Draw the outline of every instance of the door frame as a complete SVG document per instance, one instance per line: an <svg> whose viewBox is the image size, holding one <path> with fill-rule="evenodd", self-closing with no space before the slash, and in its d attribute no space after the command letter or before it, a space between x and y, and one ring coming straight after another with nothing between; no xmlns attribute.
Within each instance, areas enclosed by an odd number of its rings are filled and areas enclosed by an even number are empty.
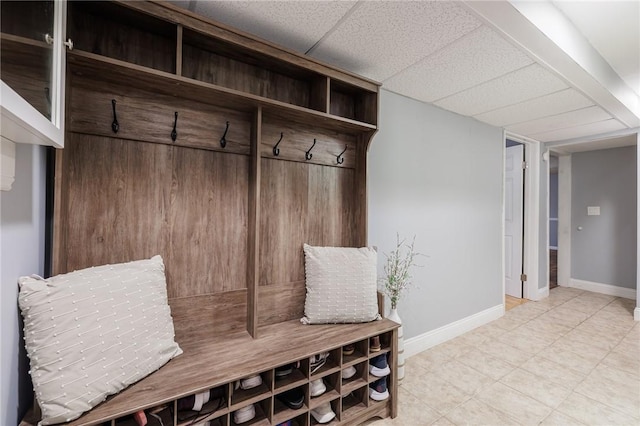
<svg viewBox="0 0 640 426"><path fill-rule="evenodd" d="M504 260L505 250L504 240L505 236L504 216L505 198L504 189L506 161L506 141L509 139L525 145L525 161L527 165L524 177L524 224L523 247L523 270L528 279L523 284L523 298L536 301L548 295L548 276L546 288L538 290L540 258L539 254L540 230L540 174L541 142L504 130L503 131L503 191L502 214L502 283L503 305L505 302L505 264Z"/></svg>

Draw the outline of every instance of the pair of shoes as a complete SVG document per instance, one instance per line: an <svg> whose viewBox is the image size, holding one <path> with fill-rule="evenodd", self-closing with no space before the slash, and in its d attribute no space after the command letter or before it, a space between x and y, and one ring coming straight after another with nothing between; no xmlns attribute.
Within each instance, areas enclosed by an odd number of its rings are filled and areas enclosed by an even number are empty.
<svg viewBox="0 0 640 426"><path fill-rule="evenodd" d="M322 424L327 423L334 419L336 414L332 411L330 401L319 406L312 410L311 409L311 414L318 423Z"/></svg>
<svg viewBox="0 0 640 426"><path fill-rule="evenodd" d="M390 374L390 369L387 362L386 354L382 354L370 359L369 372L374 376L378 377L382 377L386 376Z"/></svg>
<svg viewBox="0 0 640 426"><path fill-rule="evenodd" d="M254 375L240 380L240 388L246 390L254 388L259 386L263 383L260 375Z"/></svg>
<svg viewBox="0 0 640 426"><path fill-rule="evenodd" d="M324 353L317 354L311 357L310 358L310 364L311 374L313 374L325 364L329 356L329 352L322 352Z"/></svg>
<svg viewBox="0 0 640 426"><path fill-rule="evenodd" d="M343 355L346 356L352 355L355 351L355 346L354 344L350 344L343 347Z"/></svg>
<svg viewBox="0 0 640 426"><path fill-rule="evenodd" d="M321 395L325 392L327 388L322 379L319 379L311 381L310 386L310 396L312 397L316 397Z"/></svg>
<svg viewBox="0 0 640 426"><path fill-rule="evenodd" d="M276 426L293 426L293 424L292 420L289 420L282 423L280 423Z"/></svg>
<svg viewBox="0 0 640 426"><path fill-rule="evenodd" d="M299 388L295 388L280 394L276 396L279 400L292 409L298 409L302 407L304 403L304 392Z"/></svg>
<svg viewBox="0 0 640 426"><path fill-rule="evenodd" d="M342 370L341 376L342 374L342 379L345 380L349 379L355 375L357 371L355 367L353 366L349 366Z"/></svg>
<svg viewBox="0 0 640 426"><path fill-rule="evenodd" d="M381 350L380 336L375 336L370 338L370 351L373 352L377 352Z"/></svg>
<svg viewBox="0 0 640 426"><path fill-rule="evenodd" d="M256 415L255 408L253 404L244 407L239 409L234 412L234 421L237 425L248 421L253 419Z"/></svg>
<svg viewBox="0 0 640 426"><path fill-rule="evenodd" d="M275 378L278 379L285 377L292 373L295 368L296 368L296 363L286 365L282 366L275 369Z"/></svg>
<svg viewBox="0 0 640 426"><path fill-rule="evenodd" d="M387 388L386 377L382 377L369 385L369 394L370 398L376 401L381 401L385 400L389 397L389 393Z"/></svg>

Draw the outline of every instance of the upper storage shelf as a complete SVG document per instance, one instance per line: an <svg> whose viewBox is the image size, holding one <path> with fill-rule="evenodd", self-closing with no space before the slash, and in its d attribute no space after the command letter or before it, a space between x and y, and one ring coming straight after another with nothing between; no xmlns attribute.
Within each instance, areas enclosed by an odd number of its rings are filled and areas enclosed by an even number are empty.
<svg viewBox="0 0 640 426"><path fill-rule="evenodd" d="M73 71L83 73L98 68L115 78L134 78L143 85L166 94L192 95L197 100L224 106L230 103L236 107L250 109L260 105L267 111L283 118L294 118L327 127L356 132L377 130L377 111L379 83L345 72L193 14L163 2L69 2L68 36L74 41L75 47L69 58Z"/></svg>

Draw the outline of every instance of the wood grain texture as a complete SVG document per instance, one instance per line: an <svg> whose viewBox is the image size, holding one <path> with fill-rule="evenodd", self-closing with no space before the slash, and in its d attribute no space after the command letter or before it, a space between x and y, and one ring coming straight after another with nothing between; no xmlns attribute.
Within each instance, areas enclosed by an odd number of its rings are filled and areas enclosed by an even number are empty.
<svg viewBox="0 0 640 426"><path fill-rule="evenodd" d="M311 93L310 108L322 112L330 113L330 102L329 104L330 96L330 78L325 76L315 78L312 82Z"/></svg>
<svg viewBox="0 0 640 426"><path fill-rule="evenodd" d="M266 116L262 129L261 155L266 158L274 158L300 162L304 163L331 166L339 168L355 168L356 145L357 137L348 134L305 126L291 121L284 120L271 116ZM273 148L280 138L280 133L284 134L282 140L278 147L280 152L277 158L273 153ZM338 165L337 156L346 148L346 152L342 155L343 163ZM305 154L310 148L312 156L311 160L306 160ZM316 140L316 145L311 149L314 139Z"/></svg>
<svg viewBox="0 0 640 426"><path fill-rule="evenodd" d="M258 38L250 34L197 14L163 1L157 1L145 2L141 1L133 2L129 0L117 0L116 2L126 7L152 15L164 20L182 25L207 36L216 38L226 43L237 45L237 50L258 51L271 58L273 62L285 63L331 77L342 82L371 91L377 91L381 84L377 82L335 67L304 55Z"/></svg>
<svg viewBox="0 0 640 426"><path fill-rule="evenodd" d="M44 36L47 32L53 37L54 7L53 1L31 1L27 2L19 1L2 1L0 4L0 25L2 32L28 38L33 40L44 41ZM3 44L2 49L5 48L3 39Z"/></svg>
<svg viewBox="0 0 640 426"><path fill-rule="evenodd" d="M0 75L3 81L8 85L44 116L50 119L51 109L50 81L51 77L52 55L51 47L42 41L37 41L7 34L0 34L0 42L2 47L0 51Z"/></svg>
<svg viewBox="0 0 640 426"><path fill-rule="evenodd" d="M307 108L310 104L310 82L297 79L223 56L185 43L183 50L184 61L183 76L193 79L279 101Z"/></svg>
<svg viewBox="0 0 640 426"><path fill-rule="evenodd" d="M213 336L204 341L197 342L191 341L181 345L184 353L167 364L151 375L121 392L69 424L73 426L98 424L111 418L122 416L188 395L232 382L256 373L268 371L277 365L282 365L307 358L314 354L327 350L340 349L344 344L362 340L393 330L398 325L389 320L383 320L360 324L314 325L310 326L300 324L297 320L264 327L259 330L259 339L253 339L245 332L223 336Z"/></svg>
<svg viewBox="0 0 640 426"><path fill-rule="evenodd" d="M68 118L70 130L75 132L149 142L168 144L249 155L251 120L250 114L213 106L198 102L178 99L114 84L107 84L84 78L75 78L75 85L71 101L71 112ZM119 124L119 131L115 135L110 127L113 120L112 99L116 100L116 112ZM177 138L174 143L170 137L175 120L175 112L179 112L176 126ZM219 144L226 127L226 122L229 122L229 129L226 135L227 144L224 148Z"/></svg>
<svg viewBox="0 0 640 426"><path fill-rule="evenodd" d="M258 312L258 321L261 326L269 325L300 318L304 315L304 305L306 294L305 280L281 284L267 285L259 286L258 301L259 299Z"/></svg>
<svg viewBox="0 0 640 426"><path fill-rule="evenodd" d="M353 134L376 129L375 125L356 121L351 119L337 116L236 90L219 86L130 63L77 50L67 53L67 58L70 71L78 75L89 75L100 76L100 81L140 88L145 90L219 106L235 109L241 111L253 111L257 106L261 106L271 115L320 128L345 131Z"/></svg>
<svg viewBox="0 0 640 426"><path fill-rule="evenodd" d="M169 289L169 297L182 297L215 293L246 288L248 225L248 191L249 159L245 156L184 148L174 148L173 165L166 170L173 170L171 189L171 203L169 219L171 271L172 285Z"/></svg>
<svg viewBox="0 0 640 426"><path fill-rule="evenodd" d="M307 241L308 193L308 165L297 163L263 158L261 162L262 176L261 182L260 251L260 285L283 284L294 282L304 281L304 268L302 246Z"/></svg>
<svg viewBox="0 0 640 426"><path fill-rule="evenodd" d="M129 142L107 138L74 134L68 134L61 166L64 171L58 169L57 176L64 176L62 191L65 197L60 213L62 236L62 241L67 241L56 272L61 273L103 264L123 262L145 258L160 254L166 259L168 244L168 235L165 217L169 204L170 175L165 172L171 165L171 148L167 146Z"/></svg>
<svg viewBox="0 0 640 426"><path fill-rule="evenodd" d="M67 33L74 43L75 48L171 73L175 73L176 65L176 32L175 25L165 21L154 18L144 13L139 13L110 2L70 2L68 8Z"/></svg>
<svg viewBox="0 0 640 426"><path fill-rule="evenodd" d="M176 340L180 345L190 345L194 343L210 340L214 336L222 336L245 331L246 325L246 314L247 294L246 290L236 290L200 296L173 298L169 299L174 325Z"/></svg>
<svg viewBox="0 0 640 426"><path fill-rule="evenodd" d="M247 261L247 330L251 336L257 337L258 319L258 306L260 299L258 294L259 276L260 230L260 216L261 212L259 208L261 197L261 163L259 155L258 155L262 130L262 111L259 107L254 116L251 139L251 165L249 173L249 181L248 185L249 195L248 226Z"/></svg>

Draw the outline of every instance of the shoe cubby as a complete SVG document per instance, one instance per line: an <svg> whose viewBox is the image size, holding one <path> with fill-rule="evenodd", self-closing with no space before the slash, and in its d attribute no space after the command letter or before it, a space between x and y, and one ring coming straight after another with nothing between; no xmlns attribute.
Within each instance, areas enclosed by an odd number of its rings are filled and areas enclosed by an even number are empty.
<svg viewBox="0 0 640 426"><path fill-rule="evenodd" d="M327 375L331 374L340 370L340 366L342 354L342 348L339 348L328 351L329 354L326 360L320 367L314 368L313 363L310 359L310 380L312 380L323 377Z"/></svg>
<svg viewBox="0 0 640 426"><path fill-rule="evenodd" d="M347 366L353 365L367 359L368 349L368 340L361 340L353 344L354 348L353 353L349 354L345 354L345 347L343 347L342 364L343 368Z"/></svg>
<svg viewBox="0 0 640 426"><path fill-rule="evenodd" d="M271 426L271 421L269 420L271 416L271 399L267 397L266 398L244 406L232 411L230 415L230 424L233 426L239 425L246 426ZM253 417L247 416L247 411L254 413ZM253 410L248 409L249 406L253 406Z"/></svg>
<svg viewBox="0 0 640 426"><path fill-rule="evenodd" d="M273 411L272 424L280 424L305 413L308 411L309 401L309 387L305 385L282 392L274 395L273 404ZM302 405L298 407L292 406L290 402L291 401L290 392L296 397L298 392L302 398Z"/></svg>
<svg viewBox="0 0 640 426"><path fill-rule="evenodd" d="M67 35L73 41L75 49L170 73L175 73L176 67L176 55L177 29L176 25L166 21L116 3L108 2L80 1L68 2Z"/></svg>
<svg viewBox="0 0 640 426"><path fill-rule="evenodd" d="M368 353L368 357L371 358L383 353L388 353L391 349L390 345L391 339L391 333L383 333L377 336L373 336L378 338L380 342L380 349L376 350L373 346L372 342L373 338L368 340L369 349Z"/></svg>
<svg viewBox="0 0 640 426"><path fill-rule="evenodd" d="M341 398L341 421L348 420L357 416L363 411L367 409L369 402L368 386L364 385L354 390Z"/></svg>
<svg viewBox="0 0 640 426"><path fill-rule="evenodd" d="M327 402L335 399L339 397L340 379L340 374L341 373L337 372L330 375L320 378L312 380L310 386L310 396L309 407L313 409ZM316 380L322 380L323 383L326 389L322 394L315 396L311 396L311 391L313 388L313 382Z"/></svg>
<svg viewBox="0 0 640 426"><path fill-rule="evenodd" d="M310 422L308 423L312 426L319 425L337 425L340 423L340 419L339 414L340 414L341 402L340 398L336 398L327 402L331 408L331 410L335 416L332 420L325 422L319 422L314 416L314 410L318 410L321 406L319 406L311 410L309 414L309 418Z"/></svg>
<svg viewBox="0 0 640 426"><path fill-rule="evenodd" d="M272 387L274 370L270 370L257 375L248 376L234 383L229 384L230 402L230 406L231 410L245 406L271 396L271 391ZM261 383L255 386L250 384L256 376L259 376Z"/></svg>
<svg viewBox="0 0 640 426"><path fill-rule="evenodd" d="M285 391L305 384L308 382L309 362L308 358L297 362L296 362L283 365L274 369L274 393ZM288 373L287 373L289 369L292 370Z"/></svg>
<svg viewBox="0 0 640 426"><path fill-rule="evenodd" d="M147 422L146 426L175 426L175 415L174 417L175 408L173 403L167 403L159 406L144 410L144 416ZM133 414L118 419L113 422L113 426L138 426L139 424Z"/></svg>
<svg viewBox="0 0 640 426"><path fill-rule="evenodd" d="M341 380L340 394L343 396L348 394L354 390L360 387L367 385L367 377L369 373L368 365L368 361L366 360L352 366L356 369L356 373L350 378Z"/></svg>
<svg viewBox="0 0 640 426"><path fill-rule="evenodd" d="M185 426L210 422L217 420L217 422L226 425L227 415L229 412L229 386L221 386L208 390L209 395L207 399L206 391L179 399L176 403L175 412L176 410L176 422L177 426ZM193 409L199 405L200 409ZM197 397L201 401L196 401Z"/></svg>

